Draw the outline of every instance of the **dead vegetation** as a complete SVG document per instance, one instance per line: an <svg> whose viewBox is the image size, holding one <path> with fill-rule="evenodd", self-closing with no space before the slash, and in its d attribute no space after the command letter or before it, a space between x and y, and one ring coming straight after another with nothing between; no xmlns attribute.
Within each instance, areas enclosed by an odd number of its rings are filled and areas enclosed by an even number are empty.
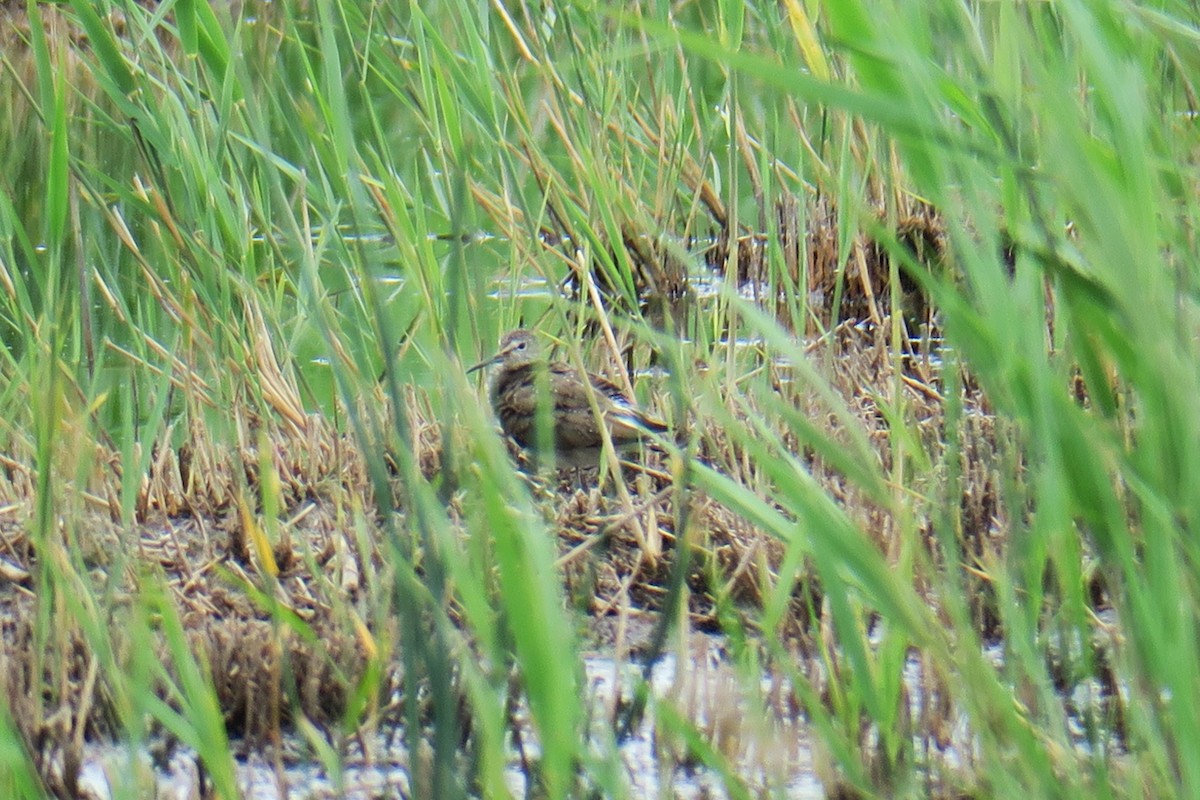
<svg viewBox="0 0 1200 800"><path fill-rule="evenodd" d="M189 650L212 680L227 728L251 747L276 741L297 714L319 726L332 726L345 714L350 697L368 669L383 670L368 701L374 726L398 725L404 683L394 628L396 611L384 597L393 579L363 446L319 416L305 414L294 382L275 360L264 325L248 347L260 376L261 403L231 410L236 443L224 444L194 416L183 444L157 444L127 524L121 522L119 453L97 452L96 484L79 493L64 481L55 485L64 506L85 511L47 527L34 513L32 473L15 453L2 489L7 516L0 552L0 668L8 703L26 746L44 767L53 764L66 792L83 742L113 736L126 699L112 671L137 669L136 643L127 641L123 621L147 581L160 581L187 637ZM605 619L656 619L678 551L679 497L660 455L650 452L643 468L626 476L635 498L629 507L604 488L579 489L574 479L536 487L559 538L560 566L570 600L606 631ZM854 251L863 273L845 273L842 308L858 308L866 321L843 322L811 350L819 370L866 433L884 474L894 468L891 426L879 403L906 409L904 421L935 465L945 460L944 376L929 339L906 339L900 355L892 354L880 299L886 295L886 256L868 242ZM997 472L1005 442L980 393L967 381L958 433L961 478L958 497L947 497L936 473L918 488L932 503L919 511L931 558L942 558L933 527L940 520L959 519L962 551L973 563L943 565L979 586L977 617L985 636L996 636L988 606L988 566L1004 547ZM704 495L687 494L689 568L686 578L689 621L693 630L720 632L719 604L754 612L777 581L785 547ZM897 550L897 520L789 430L779 429L778 437L886 555ZM782 633L798 654L817 652L814 638L827 623L821 587L810 571L798 583ZM819 227L802 238L793 230L784 249L809 265L809 293L828 299L831 279L829 209L808 216ZM409 389L404 412L412 431L410 454L427 478L443 470L442 435L427 401ZM758 467L720 427L701 427L698 455L739 482L753 487L764 479ZM63 587L44 584L38 563L46 558L109 598L110 609L93 609L91 631L72 612ZM765 359L762 366L823 435L838 440L842 421L793 382L786 367ZM53 614L59 634L49 649L35 640L37 614ZM263 465L269 465L279 518L262 518ZM153 657L177 680L178 658L160 638ZM927 218L912 234L937 249L936 222ZM752 254L743 261L742 280L762 281ZM943 500L959 505L956 513L937 515L933 505ZM385 407L388 399L379 392L363 401ZM393 470L397 498L404 493ZM757 410L733 404L743 415Z"/></svg>
<svg viewBox="0 0 1200 800"><path fill-rule="evenodd" d="M385 586L390 579L377 538L362 552L339 508L371 506L365 480L330 486L330 475L362 476L361 458L348 440L322 449L327 458L303 458L296 452L324 439L309 431L304 438L279 431L274 434L272 460L287 500L273 557L281 569L272 589L275 611L258 594L268 588L238 509L233 474L254 479L260 456L255 452L204 454L203 463L225 465L202 482L186 480L195 466L179 471L174 458L158 458L159 470L149 479L138 525L126 531L102 513L89 519L86 540L96 546L82 565L100 574L120 566L125 576L119 595L131 599L138 591L138 575L149 570L162 577L194 651L211 676L230 732L243 735L248 743L276 741L281 726L298 713L322 725L334 722L345 710L346 695L368 665L367 645L354 630L355 607L366 617L366 581ZM26 577L0 587L4 667L9 701L31 751L114 734L112 695L96 672L94 647L62 609L64 639L58 654L42 655L32 641L36 596L45 592L34 578L40 556L24 520L10 523L2 556ZM594 616L652 616L659 610L675 552L674 516L668 484L660 473L637 508L637 518L657 541L648 548L612 497L597 490L579 491L569 479L547 502L554 509L568 594ZM748 609L757 608L782 556L782 547L706 497L694 496L690 507L692 566L687 580L691 623L696 630L718 631L714 602L719 594ZM890 532L884 510L864 505L842 478L812 459L809 467L885 546ZM815 628L812 612L821 608L819 588L810 579L800 590L786 624L797 643L808 640ZM856 369L845 355L838 360L846 387L859 387L872 358L863 351ZM278 608L303 620L316 639L303 638L271 621ZM117 654L125 650L118 618L108 628ZM401 685L398 667L393 663L382 701ZM878 432L881 422L868 404L859 404ZM715 450L728 444L715 436L704 445ZM436 466L436 454L424 453L421 461ZM395 639L378 629L371 638ZM212 479L225 474L225 485Z"/></svg>

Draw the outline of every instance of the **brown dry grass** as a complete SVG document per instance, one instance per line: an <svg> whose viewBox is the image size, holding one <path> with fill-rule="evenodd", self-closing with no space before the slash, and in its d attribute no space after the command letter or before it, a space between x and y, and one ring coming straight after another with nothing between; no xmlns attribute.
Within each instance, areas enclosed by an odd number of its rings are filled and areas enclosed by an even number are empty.
<svg viewBox="0 0 1200 800"><path fill-rule="evenodd" d="M303 428L241 412L237 417L244 442L256 442L265 430L284 503L273 556L280 569L274 600L311 627L319 642L308 642L279 629L251 589L263 590L262 570L237 499L256 488L261 455L254 446L220 447L198 429L187 446L160 451L139 495L136 523L126 528L115 522L115 507L99 506L63 538L79 542L81 562L96 586L117 568L115 608L130 602L147 572L162 576L194 648L211 673L230 730L257 741L277 736L280 724L295 712L329 723L343 713L346 694L366 665L363 643L355 633L353 611L370 581L385 586L390 576L377 531L364 551L351 533L354 510L374 507L361 449L317 417L306 418ZM8 697L28 743L59 742L108 733L116 712L105 704L102 681L89 673L96 656L65 610L57 657L43 657L32 641L39 558L66 558L67 548L44 554L33 544L30 484L7 484L8 513L0 553L13 578L0 582L0 656ZM676 552L671 483L651 452L641 487L634 511L654 546L639 538L617 499L598 489L578 490L573 475L542 492L559 534L563 573L569 595L596 617L654 615L659 609ZM705 496L691 497L692 567L688 577L690 621L696 630L717 630L716 597L729 597L739 608L756 609L774 581L784 548ZM1000 546L996 491L995 435L991 418L981 411L964 417L964 490L960 508L971 551L983 564L995 557ZM888 385L892 363L877 336L853 326L842 326L828 377L866 428L885 467L890 456L886 427L873 402L874 387ZM885 551L894 546L894 521L816 457L807 458L813 474ZM818 629L811 612L821 609L820 588L809 579L798 587L786 633L802 644ZM903 384L932 445L942 413L925 374ZM718 430L705 433L702 449L733 474L752 471ZM438 468L440 437L434 424L414 417L419 461L432 472ZM119 618L109 628L117 654L124 646ZM103 495L118 497L115 474L110 473ZM289 699L284 674L290 671L294 697ZM421 413L415 396L410 414Z"/></svg>
<svg viewBox="0 0 1200 800"><path fill-rule="evenodd" d="M405 688L393 628L395 611L378 600L392 581L364 449L385 446L346 437L327 419L306 413L291 372L276 359L265 324L258 325L245 349L256 400L231 409L232 443L204 426L205 413L192 413L185 437L169 431L144 476L123 476L119 451L99 445L85 486L64 477L54 482L58 507L74 510L49 537L35 533L33 451L7 453L0 494L6 515L0 550L0 673L22 736L43 767L78 764L83 742L113 735L122 712L102 666L102 655L64 599L39 581L39 561L50 558L93 587L108 586L113 613L99 621L119 668L131 658L121 615L135 603L145 576L160 577L199 663L211 677L228 729L251 746L275 741L298 713L319 726L336 724L373 657L385 672L371 717L374 725L399 724L397 694ZM643 467L625 476L635 490L632 508L603 488L579 489L574 475L535 489L558 536L562 574L572 604L587 613L602 645L640 646L606 623L656 619L676 557L678 498L660 453L648 452ZM865 432L885 474L892 470L893 444L878 400L902 406L934 465L944 458L944 383L938 362L910 341L895 359L885 335L889 320L878 304L887 293L886 260L878 246L864 240L855 249L862 273L849 274L842 300L876 324L841 323L813 360ZM718 605L731 604L749 625L777 580L784 547L711 499L692 493L688 501L690 568L686 578L689 622L693 630L719 632ZM1004 547L997 472L1003 439L978 388L963 380L962 491L956 514L972 564L952 565L978 586L980 629L993 637L986 569ZM783 429L775 432L885 554L899 549L897 520ZM799 655L816 653L815 639L828 624L820 586L810 571L799 581L781 633ZM403 409L413 433L411 454L427 478L442 470L442 436L426 398L409 388ZM755 463L718 427L700 432L700 455L736 480L753 487L763 479ZM837 237L819 228L789 243L798 260L827 265ZM806 393L788 389L801 410L834 442L842 435L837 418ZM926 495L920 526L934 560L939 558L931 527L941 490L936 474L912 490ZM279 519L265 521L247 498L259 497L264 462L278 485ZM36 613L55 615L58 634L51 646L33 640ZM178 385L193 410L208 406L203 384L189 374ZM121 524L121 485L139 479L132 521ZM86 412L64 399L63 426L86 430ZM810 269L810 293L829 292L830 269ZM277 577L254 544L269 529ZM928 219L913 228L915 237L939 243L936 223ZM311 638L278 623L279 608L302 622ZM767 362L779 392L792 380L785 367ZM379 391L361 402L385 410L389 400ZM831 218L828 208L807 216L825 226ZM170 664L164 643L158 641L158 659ZM451 519L458 517L457 497L450 495Z"/></svg>

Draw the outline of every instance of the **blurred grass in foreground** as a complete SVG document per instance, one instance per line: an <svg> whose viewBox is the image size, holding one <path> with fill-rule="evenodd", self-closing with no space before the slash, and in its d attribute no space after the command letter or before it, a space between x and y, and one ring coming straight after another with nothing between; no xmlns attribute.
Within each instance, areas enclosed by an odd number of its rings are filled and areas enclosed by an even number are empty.
<svg viewBox="0 0 1200 800"><path fill-rule="evenodd" d="M539 778L549 796L623 792L611 750L586 742L578 649L553 565L555 531L512 467L461 367L521 319L583 342L571 358L601 358L591 326L601 319L672 367L663 404L715 455L678 473L674 536L700 544L682 499L703 491L783 545L756 608L715 601L749 687L764 668L790 675L835 781L879 797L919 792L930 783L977 796L1193 796L1200 788L1196 522L1200 519L1196 253L1195 10L1179 2L1139 8L1117 3L703 4L511 9L463 4L338 3L231 10L202 4L5 6L0 85L12 100L0 113L0 336L4 341L0 494L27 533L34 638L46 649L31 666L30 724L58 733L50 713L76 668L69 633L86 640L108 727L68 726L69 736L100 732L138 743L160 726L199 752L221 796L236 796L222 713L164 578L139 560L132 525L180 515L226 517L239 508L252 573L244 586L281 642L320 637L278 600L276 552L302 499L327 503L372 572L352 603L331 582L319 592L363 658L334 741L377 722L389 665L402 664L406 745L431 757L412 779L431 796L504 795L510 693L526 697L541 744ZM891 247L888 296L878 297L889 380L868 388L887 433L881 449L827 378L836 336L809 350L796 333L834 328L812 304L806 267L768 243L754 304L738 296L742 248L727 247L722 286L707 303L680 304L703 261L686 243L760 232L769 243L822 204L833 209L839 265L830 304L856 289L863 233ZM935 437L902 385L906 363L900 272L931 295L943 337ZM963 530L965 429L986 412L998 416L999 503L993 531ZM934 763L931 731L912 728L903 670L914 652L937 698L972 730L971 751ZM950 263L921 264L892 232L923 201L939 211ZM779 632L803 586L820 586L808 633L828 678L822 692ZM36 797L37 754L0 748L0 794ZM722 754L685 735L697 758L726 776L732 794L748 791ZM974 612L985 589L1004 655L997 667ZM861 505L837 501L813 473L829 463ZM89 518L115 519L117 546L100 554ZM439 423L440 460L422 463L424 423ZM533 275L572 291L527 299L520 290ZM1111 695L1099 716L1078 696L1087 689ZM984 408L964 405L965 385L982 387ZM132 611L120 590L132 574L140 590ZM966 545L981 536L1000 543L979 553ZM326 740L298 719L316 751Z"/></svg>

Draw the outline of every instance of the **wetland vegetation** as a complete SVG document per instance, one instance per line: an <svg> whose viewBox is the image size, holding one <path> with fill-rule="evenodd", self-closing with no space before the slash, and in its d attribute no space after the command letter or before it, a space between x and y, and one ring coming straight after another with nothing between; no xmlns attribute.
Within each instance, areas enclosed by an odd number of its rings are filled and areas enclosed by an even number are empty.
<svg viewBox="0 0 1200 800"><path fill-rule="evenodd" d="M974 2L407 3L403 2L179 3L0 3L0 624L0 797L192 796L601 797L1191 797L1200 793L1200 413L1200 265L1196 253L1200 13L1188 2ZM537 467L501 438L483 386L466 368L494 352L500 333L523 325L561 360L625 386L673 432L592 472Z"/></svg>

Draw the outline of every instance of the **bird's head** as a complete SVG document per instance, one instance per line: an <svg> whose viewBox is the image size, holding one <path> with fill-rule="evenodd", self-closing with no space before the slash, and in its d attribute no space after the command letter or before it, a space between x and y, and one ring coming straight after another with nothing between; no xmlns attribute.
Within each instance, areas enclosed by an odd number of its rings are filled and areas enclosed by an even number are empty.
<svg viewBox="0 0 1200 800"><path fill-rule="evenodd" d="M523 329L518 329L509 332L502 337L499 349L495 355L469 368L468 373L496 364L502 364L508 368L517 368L537 362L541 357L540 349L537 339L531 331Z"/></svg>

